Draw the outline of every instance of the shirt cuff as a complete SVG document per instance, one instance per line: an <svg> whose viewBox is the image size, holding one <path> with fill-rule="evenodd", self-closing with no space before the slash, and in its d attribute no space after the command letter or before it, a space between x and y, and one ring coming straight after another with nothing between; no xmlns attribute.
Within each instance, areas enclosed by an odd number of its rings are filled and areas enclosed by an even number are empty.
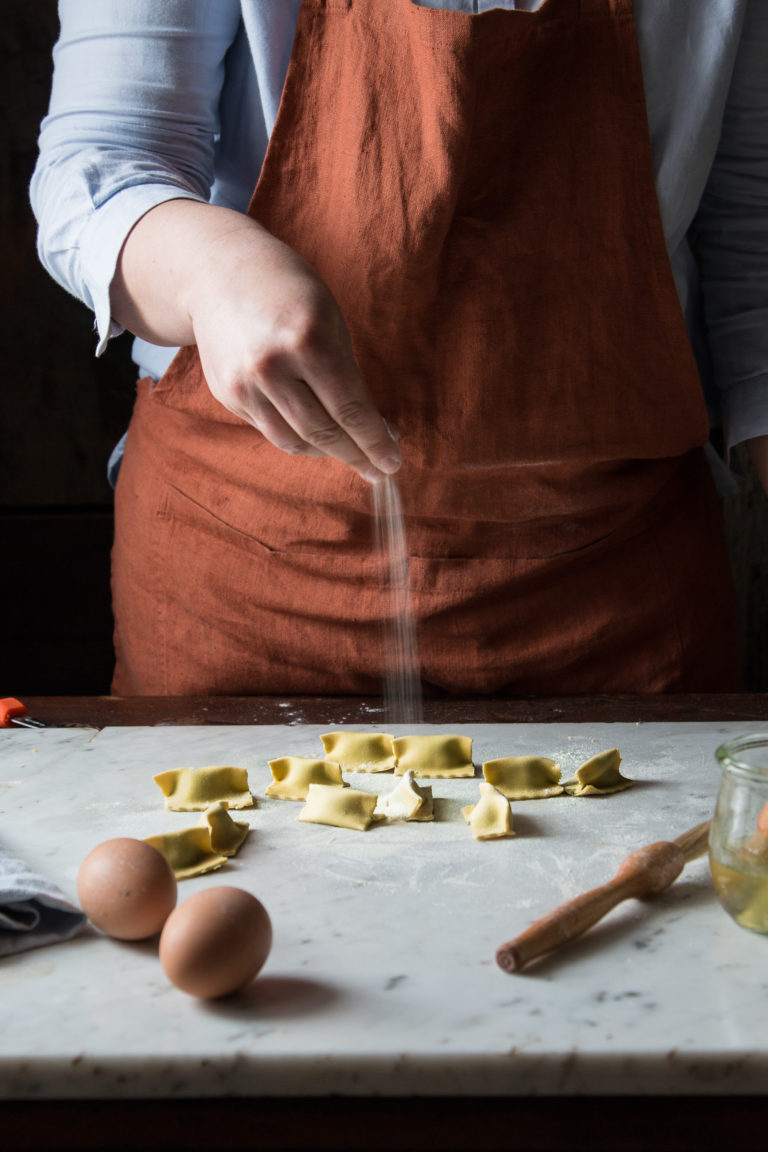
<svg viewBox="0 0 768 1152"><path fill-rule="evenodd" d="M93 310L98 337L97 356L102 355L110 339L122 333L124 329L111 317L110 300L110 288L121 249L130 231L141 217L158 204L175 199L188 199L205 202L204 198L188 190L165 184L146 184L129 188L117 193L93 214L81 238L81 260L84 282L88 285L90 298L87 302Z"/></svg>
<svg viewBox="0 0 768 1152"><path fill-rule="evenodd" d="M723 422L724 446L727 453L738 444L755 437L768 434L768 374L761 374L730 388L723 397Z"/></svg>

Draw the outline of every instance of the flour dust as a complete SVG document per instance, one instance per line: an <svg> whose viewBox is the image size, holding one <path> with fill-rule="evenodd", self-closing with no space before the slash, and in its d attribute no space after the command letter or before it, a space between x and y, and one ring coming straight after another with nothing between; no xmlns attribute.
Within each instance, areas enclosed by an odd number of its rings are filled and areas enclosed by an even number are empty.
<svg viewBox="0 0 768 1152"><path fill-rule="evenodd" d="M422 722L423 712L419 659L415 624L409 588L409 571L405 532L399 491L395 480L390 476L373 485L377 551L386 562L390 597L390 613L384 624L384 643L383 648L386 664L384 675L384 711L389 723L413 724Z"/></svg>

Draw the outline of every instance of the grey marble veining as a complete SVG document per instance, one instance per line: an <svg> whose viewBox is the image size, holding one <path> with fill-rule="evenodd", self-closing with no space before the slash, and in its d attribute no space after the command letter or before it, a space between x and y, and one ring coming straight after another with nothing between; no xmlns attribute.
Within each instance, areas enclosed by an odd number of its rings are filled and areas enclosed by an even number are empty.
<svg viewBox="0 0 768 1152"><path fill-rule="evenodd" d="M722 911L711 888L706 858L692 863L670 891L648 902L629 901L571 947L512 977L495 966L495 948L559 903L610 878L628 851L655 840L671 838L712 815L719 779L713 751L725 737L760 726L733 723L456 725L452 730L474 736L475 763L502 755L536 753L560 759L566 775L595 752L618 745L635 788L606 798L563 797L513 804L514 839L477 843L460 815L461 806L477 801L479 779L433 781L436 822L380 825L364 833L296 822L300 805L263 797L270 775L266 760L282 755L322 755L321 728L293 724L289 714L282 726L0 731L0 839L74 898L79 862L96 843L118 835L141 837L196 822L195 815L167 812L151 776L164 768L229 762L247 767L257 806L237 814L253 828L238 856L217 873L180 883L180 899L204 886L225 883L247 887L264 902L273 920L275 944L261 976L245 991L219 1003L199 1003L169 986L156 957L156 941L121 945L90 930L74 940L0 962L0 1097L348 1094L757 1093L768 1090L768 939L738 928ZM392 774L347 774L352 786L382 792L395 786Z"/></svg>

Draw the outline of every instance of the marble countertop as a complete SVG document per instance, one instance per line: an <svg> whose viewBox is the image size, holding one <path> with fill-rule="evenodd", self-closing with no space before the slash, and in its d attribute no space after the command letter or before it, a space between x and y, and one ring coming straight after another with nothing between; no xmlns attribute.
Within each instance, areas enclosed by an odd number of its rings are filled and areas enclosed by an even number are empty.
<svg viewBox="0 0 768 1152"><path fill-rule="evenodd" d="M152 943L118 944L89 929L74 940L3 959L0 964L0 1095L4 1099L327 1095L525 1095L760 1094L768 1087L768 939L740 929L723 913L712 891L706 858L692 862L672 889L648 902L629 901L569 948L511 976L495 965L495 949L552 907L610 878L627 852L652 841L671 838L712 815L719 782L713 751L728 736L765 727L749 722L475 724L418 730L463 732L474 737L474 763L503 755L534 753L560 759L567 774L595 752L617 745L636 787L605 798L560 798L513 803L514 839L475 842L459 810L478 798L477 779L432 781L437 813L435 823L394 823L359 832L296 822L299 805L263 797L271 777L266 760L283 755L321 756L320 733L334 728L298 723L287 705L283 725L0 730L0 840L74 899L79 863L92 846L109 837L151 835L195 822L196 816L167 812L151 775L166 768L226 762L247 767L257 807L237 813L253 830L239 854L220 871L180 883L180 899L205 886L226 883L246 887L263 901L274 923L274 948L259 978L244 992L220 1002L200 1003L169 986ZM390 774L346 776L352 786L387 792L396 782Z"/></svg>

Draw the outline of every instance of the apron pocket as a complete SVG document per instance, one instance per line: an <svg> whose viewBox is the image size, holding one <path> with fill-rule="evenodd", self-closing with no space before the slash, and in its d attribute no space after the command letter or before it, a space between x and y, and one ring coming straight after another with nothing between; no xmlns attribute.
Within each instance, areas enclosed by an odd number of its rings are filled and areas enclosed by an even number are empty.
<svg viewBox="0 0 768 1152"><path fill-rule="evenodd" d="M239 547L264 553L270 555L277 551L257 536L231 523L221 515L201 503L185 492L175 484L169 482L159 514L161 518L174 522L187 525L204 538L210 539L212 543L218 542L236 541ZM222 506L226 507L226 496L222 501Z"/></svg>
<svg viewBox="0 0 768 1152"><path fill-rule="evenodd" d="M454 695L572 695L621 692L640 693L664 691L679 681L684 660L673 594L651 529L619 541L609 541L574 554L549 559L413 560L411 566L411 582L417 606L420 657L424 681Z"/></svg>
<svg viewBox="0 0 768 1152"><path fill-rule="evenodd" d="M168 694L379 695L382 690L384 615L380 560L372 554L351 554L331 547L324 553L298 554L279 552L205 508L173 484L167 484L155 526L157 593L162 602L162 643Z"/></svg>

